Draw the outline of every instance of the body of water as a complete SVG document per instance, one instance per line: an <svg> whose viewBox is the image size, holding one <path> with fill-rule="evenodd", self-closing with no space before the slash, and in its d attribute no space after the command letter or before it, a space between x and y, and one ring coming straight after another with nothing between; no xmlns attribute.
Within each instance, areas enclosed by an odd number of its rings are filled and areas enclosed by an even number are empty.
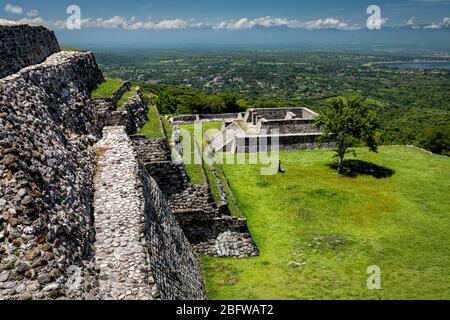
<svg viewBox="0 0 450 320"><path fill-rule="evenodd" d="M397 68L403 69L422 70L450 70L450 61L448 62L411 62L389 63L384 63L376 64L374 65L380 67Z"/></svg>

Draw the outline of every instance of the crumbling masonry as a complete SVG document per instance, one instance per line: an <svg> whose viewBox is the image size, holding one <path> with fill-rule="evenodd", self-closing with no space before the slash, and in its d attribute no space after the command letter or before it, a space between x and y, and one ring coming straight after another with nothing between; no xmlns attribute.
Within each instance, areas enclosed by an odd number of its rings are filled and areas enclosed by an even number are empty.
<svg viewBox="0 0 450 320"><path fill-rule="evenodd" d="M117 100L123 93L118 92L111 100L96 101L90 99L90 92L104 79L93 54L86 52L61 52L53 33L43 28L0 23L0 53L2 66L0 82L0 299L205 299L204 286L197 257L164 195L138 155L130 138L147 120L147 107L142 93L138 91L121 110L117 110Z"/></svg>

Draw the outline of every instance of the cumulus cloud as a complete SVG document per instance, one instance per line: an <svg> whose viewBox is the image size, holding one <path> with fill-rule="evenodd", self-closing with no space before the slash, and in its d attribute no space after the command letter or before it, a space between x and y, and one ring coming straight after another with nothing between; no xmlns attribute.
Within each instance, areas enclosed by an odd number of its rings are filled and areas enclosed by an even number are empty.
<svg viewBox="0 0 450 320"><path fill-rule="evenodd" d="M447 17L443 19L442 25L445 27L449 27L450 25L450 18L448 17Z"/></svg>
<svg viewBox="0 0 450 320"><path fill-rule="evenodd" d="M445 17L442 21L443 22L438 23L434 23L424 26L424 29L438 29L449 28L450 26L450 19L449 17Z"/></svg>
<svg viewBox="0 0 450 320"><path fill-rule="evenodd" d="M20 15L18 14L23 14L23 8L17 5L12 4L8 3L7 3L4 8L4 11L8 13L15 14Z"/></svg>
<svg viewBox="0 0 450 320"><path fill-rule="evenodd" d="M411 17L407 22L407 26L412 26L416 24L416 19L415 17Z"/></svg>
<svg viewBox="0 0 450 320"><path fill-rule="evenodd" d="M39 16L39 11L35 9L31 9L33 10L29 10L26 15L29 17L35 17Z"/></svg>
<svg viewBox="0 0 450 320"><path fill-rule="evenodd" d="M154 30L164 30L183 29L191 26L189 23L181 19L164 20L157 22L153 22L149 21L143 22L137 21L135 17L129 19L120 16L116 16L109 19L104 19L100 18L96 19L90 19L90 18L82 20L82 27L91 28L102 28L113 29L120 28L130 30L137 30L141 29Z"/></svg>
<svg viewBox="0 0 450 320"><path fill-rule="evenodd" d="M329 18L306 21L296 20L291 20L284 18L275 18L269 16L265 17L253 19L245 18L237 20L220 21L214 24L212 28L219 29L228 29L232 30L241 29L249 29L257 26L266 27L270 27L285 26L291 28L319 29L330 28L349 30L360 28L361 27L335 18Z"/></svg>
<svg viewBox="0 0 450 320"><path fill-rule="evenodd" d="M351 31L364 29L363 26L335 18L326 18L306 21L268 16L254 19L244 18L233 20L221 20L214 22L204 22L193 19L186 20L182 19L167 19L155 22L150 20L141 21L134 17L127 18L122 16L115 16L107 19L101 18L88 18L82 19L82 28L95 28L114 29L137 30L177 30L191 28L205 28L234 30L249 29L257 27L285 27L293 29L305 29L309 30L324 29L334 29ZM25 18L20 19L15 21L22 24L41 25L51 29L66 29L66 20L46 20L39 16L38 10L30 10ZM408 20L406 25L416 29L420 28L429 29L438 29L450 27L450 18L446 17L439 23L434 23L427 25L416 25L416 19L413 17ZM388 22L389 18L383 18L380 24L384 25Z"/></svg>

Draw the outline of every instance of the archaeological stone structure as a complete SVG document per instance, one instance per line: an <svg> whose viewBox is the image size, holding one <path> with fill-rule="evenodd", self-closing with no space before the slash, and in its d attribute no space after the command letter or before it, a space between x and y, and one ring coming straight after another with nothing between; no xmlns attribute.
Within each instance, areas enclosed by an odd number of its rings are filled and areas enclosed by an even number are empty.
<svg viewBox="0 0 450 320"><path fill-rule="evenodd" d="M210 115L186 116L175 117L171 119L172 123L177 124L207 121L218 121L223 123L222 130L214 135L207 135L210 151L215 152L248 153L248 152L265 151L273 145L271 144L276 144L279 150L299 150L336 147L331 136L328 141L319 140L323 135L321 129L315 127L314 120L318 114L306 108L261 108L247 110L245 114L227 114L211 116ZM261 149L261 142L265 143L264 149Z"/></svg>
<svg viewBox="0 0 450 320"><path fill-rule="evenodd" d="M220 257L246 257L257 256L259 252L254 243L249 232L246 219L232 216L228 207L227 198L223 197L221 203L217 204L208 183L204 185L196 185L190 184L183 163L175 161L178 157L172 153L168 140L154 141L137 135L132 137L137 154L149 173L155 180L167 200L169 206L180 226L198 254ZM204 171L205 182L208 180Z"/></svg>
<svg viewBox="0 0 450 320"><path fill-rule="evenodd" d="M129 87L127 83L109 99L91 100L90 93L104 78L93 54L88 52L61 52L52 32L42 28L0 22L1 62L8 61L8 65L1 69L0 84L0 300L63 299L205 299L204 287L197 254L175 212L175 201L168 195L186 192L184 172L173 178L174 190L164 186L159 170L172 164L162 163L160 169L153 171L162 156L156 151L153 160L141 157L142 152L136 146L134 134L147 120L147 103L139 89L121 109L116 102ZM220 251L235 236L227 228L220 236ZM200 206L212 204L199 190L198 195L206 200ZM162 153L168 152L166 145L159 146L155 143Z"/></svg>
<svg viewBox="0 0 450 320"><path fill-rule="evenodd" d="M272 145L276 140L281 150L333 147L333 141L317 140L323 133L313 124L317 114L307 108L269 109L251 109L242 114L180 116L170 119L174 127L173 136L160 140L151 140L137 133L149 120L147 101L140 89L125 81L109 98L91 99L91 92L105 80L92 52L61 52L54 34L45 28L14 24L0 21L0 190L0 300L85 299L140 300L201 300L206 298L198 257L202 255L218 257L248 258L260 255L244 217L231 215L229 204L232 193L227 183L222 181L214 166L201 165L205 183L201 185L192 184L185 170L183 145L178 124L218 120L224 124L219 134L207 135L207 156L220 151L252 152L252 142L262 138ZM119 103L127 92L128 102ZM213 193L211 178L218 191ZM198 142L194 142L197 152L201 149Z"/></svg>

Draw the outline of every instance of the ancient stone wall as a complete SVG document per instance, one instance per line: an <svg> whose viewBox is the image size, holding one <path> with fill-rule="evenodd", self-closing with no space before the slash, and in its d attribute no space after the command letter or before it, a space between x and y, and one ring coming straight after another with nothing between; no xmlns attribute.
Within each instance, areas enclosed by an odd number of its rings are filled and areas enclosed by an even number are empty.
<svg viewBox="0 0 450 320"><path fill-rule="evenodd" d="M28 66L41 63L48 57L54 53L60 51L60 49L54 33L42 27L34 27L23 25L7 26L0 24L0 79L19 71L21 69Z"/></svg>
<svg viewBox="0 0 450 320"><path fill-rule="evenodd" d="M125 92L129 91L131 88L131 83L128 81L127 81L123 83L121 87L114 92L110 100L114 106L115 107L117 107L118 102L121 98Z"/></svg>
<svg viewBox="0 0 450 320"><path fill-rule="evenodd" d="M136 94L131 97L125 105L124 108L127 112L128 115L127 132L130 135L136 134L139 129L145 125L148 120L148 108L147 103L143 94L139 89Z"/></svg>
<svg viewBox="0 0 450 320"><path fill-rule="evenodd" d="M95 246L96 267L100 270L98 290L102 299L142 299L146 300L163 299L204 299L204 289L198 261L191 246L177 222L156 182L152 179L135 153L131 139L126 135L126 126L105 127L103 137L96 146L103 151L99 157L97 174L95 181L95 224L97 235Z"/></svg>
<svg viewBox="0 0 450 320"><path fill-rule="evenodd" d="M274 120L285 120L288 113L293 113L297 117L302 117L303 112L303 108L257 108L255 109L251 109L247 110L245 117L245 121L250 123L256 124L258 120L263 118L269 120L269 119Z"/></svg>
<svg viewBox="0 0 450 320"><path fill-rule="evenodd" d="M278 130L279 134L288 134L311 133L320 133L323 131L319 128L316 128L314 124L314 119L294 119L292 120L270 120L262 121L262 130L266 130L267 134L273 133L274 130Z"/></svg>
<svg viewBox="0 0 450 320"><path fill-rule="evenodd" d="M317 113L307 108L302 108L302 118L305 119L315 119L318 115Z"/></svg>
<svg viewBox="0 0 450 320"><path fill-rule="evenodd" d="M194 247L197 253L207 255L223 257L245 257L258 255L259 253L249 233L246 219L232 217L226 203L222 202L221 208L217 206L209 184L199 185L193 185L188 182L187 175L183 164L177 164L171 161L169 144L167 140L156 141L150 140L143 136L133 136L133 142L136 152L152 178L155 180L175 217L189 241Z"/></svg>
<svg viewBox="0 0 450 320"><path fill-rule="evenodd" d="M201 300L205 298L204 293L204 286L199 264L193 249L169 208L169 207L161 191L156 183L147 172L144 165L140 164L139 169L139 175L142 186L142 192L144 201L143 206L145 218L145 235L149 253L149 263L152 274L162 299L187 300Z"/></svg>
<svg viewBox="0 0 450 320"><path fill-rule="evenodd" d="M178 116L173 118L173 122L176 124L188 123L192 123L196 121L232 121L238 118L239 114L237 113L228 113L226 114L208 114L190 115L186 115Z"/></svg>
<svg viewBox="0 0 450 320"><path fill-rule="evenodd" d="M267 143L267 147L270 148L272 143L273 139L278 139L279 146L279 150L283 151L298 150L307 150L327 148L335 148L335 143L331 140L327 142L322 142L318 140L321 136L321 134L281 134L277 137L267 136L260 136L248 137L250 136L238 137L236 138L236 142L237 146L236 151L239 152L255 152L256 150L250 151L250 140L255 138L258 142L258 146L260 144L259 139L266 139ZM259 151L267 151L264 148Z"/></svg>
<svg viewBox="0 0 450 320"><path fill-rule="evenodd" d="M97 143L96 148L102 151L98 152L97 170L94 183L95 190L94 201L94 209L96 237L95 246L95 265L99 273L98 290L101 299L128 300L154 300L159 298L159 293L147 262L147 252L144 238L144 216L141 204L145 201L142 196L138 174L138 162L130 140L126 134L125 127L104 127L102 139Z"/></svg>
<svg viewBox="0 0 450 320"><path fill-rule="evenodd" d="M144 164L148 172L156 181L162 192L168 197L172 195L180 193L185 189L188 184L188 177L182 165L174 164L171 159L171 155L169 143L167 139L159 140L151 140L146 138L145 136L136 135L132 137L134 146L139 158Z"/></svg>
<svg viewBox="0 0 450 320"><path fill-rule="evenodd" d="M108 98L98 98L90 99L88 102L89 107L95 110L97 115L99 127L103 128L102 127L114 125L115 123L120 124L126 124L128 121L128 114L124 110L118 111L117 106L118 102L125 92L129 91L131 87L131 82L125 82L113 93L112 97Z"/></svg>
<svg viewBox="0 0 450 320"><path fill-rule="evenodd" d="M126 126L128 135L133 135L137 133L138 129L145 125L147 121L147 115L148 107L143 94L139 89L138 92L130 98L123 108L119 110L115 110L109 113L105 120L105 126Z"/></svg>
<svg viewBox="0 0 450 320"><path fill-rule="evenodd" d="M60 52L53 55L42 64L28 67L13 75L0 80L0 186L0 299L37 299L65 297L79 298L96 295L91 290L95 285L92 245L94 241L92 198L93 194L93 177L95 169L95 152L92 146L100 132L96 124L96 114L85 103L91 90L104 78L96 63L94 55L90 53L76 53Z"/></svg>
<svg viewBox="0 0 450 320"><path fill-rule="evenodd" d="M134 145L139 157L144 163L163 162L171 162L171 154L168 139L158 140L149 140L146 136L140 135L135 135L131 137Z"/></svg>

